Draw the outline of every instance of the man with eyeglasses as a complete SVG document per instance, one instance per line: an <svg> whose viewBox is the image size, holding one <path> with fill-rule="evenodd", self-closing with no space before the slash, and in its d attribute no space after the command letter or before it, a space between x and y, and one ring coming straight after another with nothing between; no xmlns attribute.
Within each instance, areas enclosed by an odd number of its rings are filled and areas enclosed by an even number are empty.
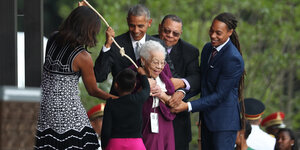
<svg viewBox="0 0 300 150"><path fill-rule="evenodd" d="M178 16L174 15L166 15L159 26L159 35L154 36L162 39L167 47L167 51L170 58L173 64L175 69L176 75L171 79L176 89L184 90L187 94L185 98L182 92L175 92L170 101L169 104L172 108L178 105L182 99L186 102L191 97L197 94L200 87L199 68L199 59L198 61L199 54L199 50L195 47L180 38L182 33L182 20ZM189 143L191 140L191 131L190 112L182 112L178 114L173 122L175 137L175 144L176 150L189 150Z"/></svg>
<svg viewBox="0 0 300 150"><path fill-rule="evenodd" d="M141 45L145 43L145 41L152 40L158 41L162 44L162 41L147 34L146 33L148 28L151 26L152 20L150 17L150 11L144 6L139 4L130 8L128 12L127 18L127 22L129 29L129 31L123 34L116 37L115 39L120 46L124 48L125 52L131 59L135 61L139 59L139 53L138 49L139 49ZM112 73L113 78L121 71L126 68L127 68L133 64L125 57L121 57L119 48L113 43L112 39L115 35L113 30L110 26L106 32L106 41L95 63L94 70L97 82L102 82L106 80L109 73ZM117 94L112 87L110 93Z"/></svg>

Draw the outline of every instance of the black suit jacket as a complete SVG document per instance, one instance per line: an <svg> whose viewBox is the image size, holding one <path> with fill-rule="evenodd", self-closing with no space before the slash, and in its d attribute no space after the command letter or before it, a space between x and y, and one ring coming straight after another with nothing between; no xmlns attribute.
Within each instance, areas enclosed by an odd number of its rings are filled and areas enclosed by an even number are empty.
<svg viewBox="0 0 300 150"><path fill-rule="evenodd" d="M133 64L126 57L122 57L119 51L120 51L118 47L113 43L110 50L106 52L101 51L97 59L96 58L94 69L95 75L97 82L102 82L106 80L109 73L111 72L113 77L113 82L114 84L114 79L117 74L124 69L127 68ZM123 34L116 37L115 36L115 41L121 46L119 47L124 47L125 53L134 61L136 60L135 56L134 51L130 37L130 34L131 33L127 32ZM146 34L146 41L150 40L154 40L163 43L160 39L151 36ZM109 93L116 94L113 90L113 88L111 88L111 92Z"/></svg>
<svg viewBox="0 0 300 150"><path fill-rule="evenodd" d="M170 54L169 55L169 59L171 60L175 70L176 76L172 71L173 77L181 78L185 78L189 83L191 88L190 89L191 92L198 91L200 88L200 79L199 74L200 70L199 65L199 49L181 39L179 39L176 45L173 46ZM153 37L160 38L158 37L160 36L156 35Z"/></svg>
<svg viewBox="0 0 300 150"><path fill-rule="evenodd" d="M189 91L187 91L187 97L191 97L195 95L200 89L200 79L199 56L199 52L198 48L197 48L192 45L181 39L180 38L176 45L173 46L169 56L174 66L176 74L178 75L177 78L184 78L189 82L190 86L191 87ZM175 144L176 150L183 150L188 149L188 145L191 140L191 132L190 113L188 112L182 112L178 114L177 114L175 120L174 118L173 122L175 137ZM159 36L155 34L154 38L155 37L159 38ZM188 98L185 98L184 101L188 101Z"/></svg>
<svg viewBox="0 0 300 150"><path fill-rule="evenodd" d="M191 88L190 91L195 91L199 89L200 88L200 84L199 71L200 73L199 64L199 50L195 47L181 39L179 39L178 43L175 45L173 47L170 54L169 54L173 64L175 68L176 73L181 77L186 79L189 83Z"/></svg>

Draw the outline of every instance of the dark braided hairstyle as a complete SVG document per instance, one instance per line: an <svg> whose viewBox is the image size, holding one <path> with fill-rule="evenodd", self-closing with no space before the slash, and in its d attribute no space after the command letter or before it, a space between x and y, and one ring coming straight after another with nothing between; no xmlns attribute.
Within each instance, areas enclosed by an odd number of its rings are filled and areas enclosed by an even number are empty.
<svg viewBox="0 0 300 150"><path fill-rule="evenodd" d="M226 24L228 28L228 30L233 30L232 34L230 37L230 39L232 42L236 47L242 56L242 52L240 47L240 43L238 37L238 36L235 29L236 29L238 21L237 20L233 15L233 14L225 12L226 13L222 13L217 16L216 16L214 20L217 20L222 22ZM246 72L244 71L241 77L239 84L239 91L238 89L239 97L239 101L241 102L242 106L241 105L242 121L242 126L244 129L245 125L245 114L244 97L243 93L244 85L244 78L246 74Z"/></svg>

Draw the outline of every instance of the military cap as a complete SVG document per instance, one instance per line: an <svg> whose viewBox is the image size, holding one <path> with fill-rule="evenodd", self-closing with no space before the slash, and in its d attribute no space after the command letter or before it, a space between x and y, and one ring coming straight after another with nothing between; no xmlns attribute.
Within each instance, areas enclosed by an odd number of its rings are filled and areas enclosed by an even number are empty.
<svg viewBox="0 0 300 150"><path fill-rule="evenodd" d="M282 112L276 112L274 113L273 113L269 115L262 120L261 125L266 128L267 128L274 125L278 125L279 127L283 126L281 127L285 127L284 122L283 124L283 120L285 116L286 115Z"/></svg>
<svg viewBox="0 0 300 150"><path fill-rule="evenodd" d="M256 99L252 98L246 98L245 100L244 98L245 110L245 115L246 119L251 120L256 120L260 118L261 118L261 116L264 112L265 108L264 104L260 101Z"/></svg>
<svg viewBox="0 0 300 150"><path fill-rule="evenodd" d="M104 115L104 111L105 103L101 103L97 105L96 105L90 109L87 113L89 119L92 120L96 118L97 117L102 117Z"/></svg>

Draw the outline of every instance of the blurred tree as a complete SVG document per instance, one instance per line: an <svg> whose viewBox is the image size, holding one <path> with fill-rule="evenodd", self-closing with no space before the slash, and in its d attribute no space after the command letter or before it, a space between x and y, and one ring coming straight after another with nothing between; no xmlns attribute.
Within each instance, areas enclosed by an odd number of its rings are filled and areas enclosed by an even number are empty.
<svg viewBox="0 0 300 150"><path fill-rule="evenodd" d="M58 12L58 6L57 8L58 2L58 0L44 0L44 37L45 35L48 39L50 35L50 34L58 29L59 26L62 22L65 17L61 16Z"/></svg>

